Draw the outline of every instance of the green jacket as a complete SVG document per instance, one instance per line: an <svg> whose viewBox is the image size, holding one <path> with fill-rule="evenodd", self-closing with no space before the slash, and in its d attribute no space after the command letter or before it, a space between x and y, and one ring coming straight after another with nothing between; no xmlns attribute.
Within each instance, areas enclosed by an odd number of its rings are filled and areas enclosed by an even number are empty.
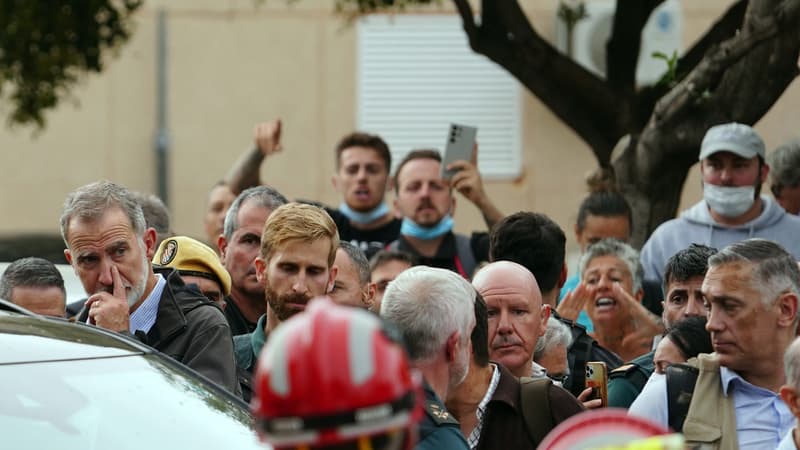
<svg viewBox="0 0 800 450"><path fill-rule="evenodd" d="M655 369L653 360L655 351L651 351L613 370L609 374L608 397L609 407L629 408L633 402L642 390L647 381Z"/></svg>
<svg viewBox="0 0 800 450"><path fill-rule="evenodd" d="M446 409L442 402L426 381L423 387L425 398L425 413L419 425L419 441L413 450L469 450L469 447L461 431L459 423Z"/></svg>

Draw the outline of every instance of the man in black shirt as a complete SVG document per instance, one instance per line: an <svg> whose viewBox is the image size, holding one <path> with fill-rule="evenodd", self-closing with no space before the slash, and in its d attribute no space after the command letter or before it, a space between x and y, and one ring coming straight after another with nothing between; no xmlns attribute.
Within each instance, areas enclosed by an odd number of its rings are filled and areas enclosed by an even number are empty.
<svg viewBox="0 0 800 450"><path fill-rule="evenodd" d="M336 172L332 178L333 184L342 197L342 203L336 208L323 206L337 226L341 240L355 245L365 252L368 258L397 239L401 231L402 220L397 218L385 201L385 194L391 187L391 155L388 145L380 136L359 132L353 132L343 137L335 147L336 161ZM280 120L273 120L256 125L254 133L254 147L243 155L236 163L226 178L227 183L235 193L260 184L260 168L266 158L281 151L281 135L282 125ZM462 161L457 169L462 171L454 177L452 185L480 208L489 227L502 216L488 200L483 192L479 177L473 163Z"/></svg>
<svg viewBox="0 0 800 450"><path fill-rule="evenodd" d="M385 141L376 135L354 132L343 137L336 146L336 172L333 177L333 185L341 194L344 201L336 208L324 207L336 224L341 240L355 245L370 256L397 238L401 224L384 201L385 192L390 188L391 153ZM235 193L261 183L259 173L260 167L268 156L281 151L281 120L274 120L256 125L254 133L254 147L243 155L228 174L227 181Z"/></svg>
<svg viewBox="0 0 800 450"><path fill-rule="evenodd" d="M395 208L403 215L400 236L389 248L406 252L416 257L420 264L452 270L469 280L479 262L488 260L488 233L474 233L470 237L452 232L453 217L456 201L452 191L454 187L482 210L486 223L490 226L503 216L484 193L478 172L474 164L466 161L459 161L448 167L458 170L450 181L441 177L441 157L437 150L414 150L405 157L398 167L395 177Z"/></svg>

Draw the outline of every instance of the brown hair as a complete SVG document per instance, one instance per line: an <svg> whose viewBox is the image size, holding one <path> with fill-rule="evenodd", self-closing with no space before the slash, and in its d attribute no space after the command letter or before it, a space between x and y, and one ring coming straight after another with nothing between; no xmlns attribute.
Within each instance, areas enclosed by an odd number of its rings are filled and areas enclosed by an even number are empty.
<svg viewBox="0 0 800 450"><path fill-rule="evenodd" d="M442 162L442 158L438 150L432 149L416 149L408 153L399 164L395 173L394 180L394 187L396 192L399 191L399 176L402 169L409 161L420 159L431 159L440 163Z"/></svg>
<svg viewBox="0 0 800 450"><path fill-rule="evenodd" d="M371 149L378 153L380 157L384 161L387 173L391 173L391 154L387 143L379 136L361 132L353 132L343 137L336 146L336 168L339 169L341 165L341 156L344 150L353 147L363 147Z"/></svg>
<svg viewBox="0 0 800 450"><path fill-rule="evenodd" d="M323 209L313 205L298 203L288 203L275 209L264 225L261 241L261 257L268 260L274 251L280 246L290 241L312 242L324 238L330 238L330 248L328 258L328 266L331 267L334 263L336 251L339 244L339 239L337 227L331 218Z"/></svg>

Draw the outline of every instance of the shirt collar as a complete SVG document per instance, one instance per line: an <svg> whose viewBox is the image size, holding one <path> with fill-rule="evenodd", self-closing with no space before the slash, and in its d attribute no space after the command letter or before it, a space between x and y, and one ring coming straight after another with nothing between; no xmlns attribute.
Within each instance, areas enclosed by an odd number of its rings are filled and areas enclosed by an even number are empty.
<svg viewBox="0 0 800 450"><path fill-rule="evenodd" d="M130 332L135 334L139 330L148 333L155 324L159 307L161 296L166 285L166 279L160 274L156 273L157 282L148 296L136 310L129 316L129 328Z"/></svg>
<svg viewBox="0 0 800 450"><path fill-rule="evenodd" d="M499 383L500 376L500 372L496 364L490 363L492 370L492 377L488 388L483 398L478 405L476 412L477 420L477 424L468 437L468 443L471 449L475 449L478 444L482 430L486 408L489 402L490 402Z"/></svg>
<svg viewBox="0 0 800 450"><path fill-rule="evenodd" d="M731 389L735 388L736 383L737 384L741 385L740 388L751 389L757 391L763 391L763 393L768 393L772 395L776 395L775 393L767 389L752 384L747 381L736 372L724 366L720 366L720 375L723 391L723 395L727 397L729 394Z"/></svg>
<svg viewBox="0 0 800 450"><path fill-rule="evenodd" d="M478 405L478 415L481 419L485 410L486 406L492 398L497 387L499 383L500 376L500 372L495 364L490 363L493 372L490 384L485 395Z"/></svg>
<svg viewBox="0 0 800 450"><path fill-rule="evenodd" d="M253 353L257 358L259 355L261 350L265 343L266 339L265 327L266 323L266 313L260 317L258 321L255 329L251 335L251 344L253 349Z"/></svg>
<svg viewBox="0 0 800 450"><path fill-rule="evenodd" d="M545 368L534 361L531 361L532 370L531 371L531 377L534 378L538 378L547 376L547 372Z"/></svg>

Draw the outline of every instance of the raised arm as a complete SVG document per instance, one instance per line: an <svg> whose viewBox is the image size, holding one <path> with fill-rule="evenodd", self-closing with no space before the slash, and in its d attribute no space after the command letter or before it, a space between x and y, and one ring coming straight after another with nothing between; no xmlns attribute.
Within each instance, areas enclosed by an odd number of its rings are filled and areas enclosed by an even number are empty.
<svg viewBox="0 0 800 450"><path fill-rule="evenodd" d="M260 185L260 169L265 159L269 156L282 150L281 141L282 124L280 118L256 124L253 133L253 147L242 154L233 165L226 176L225 181L236 196L247 188Z"/></svg>
<svg viewBox="0 0 800 450"><path fill-rule="evenodd" d="M477 151L478 147L476 142L472 156L471 161L458 160L448 165L447 170L453 169L457 170L450 182L452 186L478 208L481 212L488 229L491 229L493 225L504 217L502 213L494 204L485 192L483 187L482 180L477 165Z"/></svg>

